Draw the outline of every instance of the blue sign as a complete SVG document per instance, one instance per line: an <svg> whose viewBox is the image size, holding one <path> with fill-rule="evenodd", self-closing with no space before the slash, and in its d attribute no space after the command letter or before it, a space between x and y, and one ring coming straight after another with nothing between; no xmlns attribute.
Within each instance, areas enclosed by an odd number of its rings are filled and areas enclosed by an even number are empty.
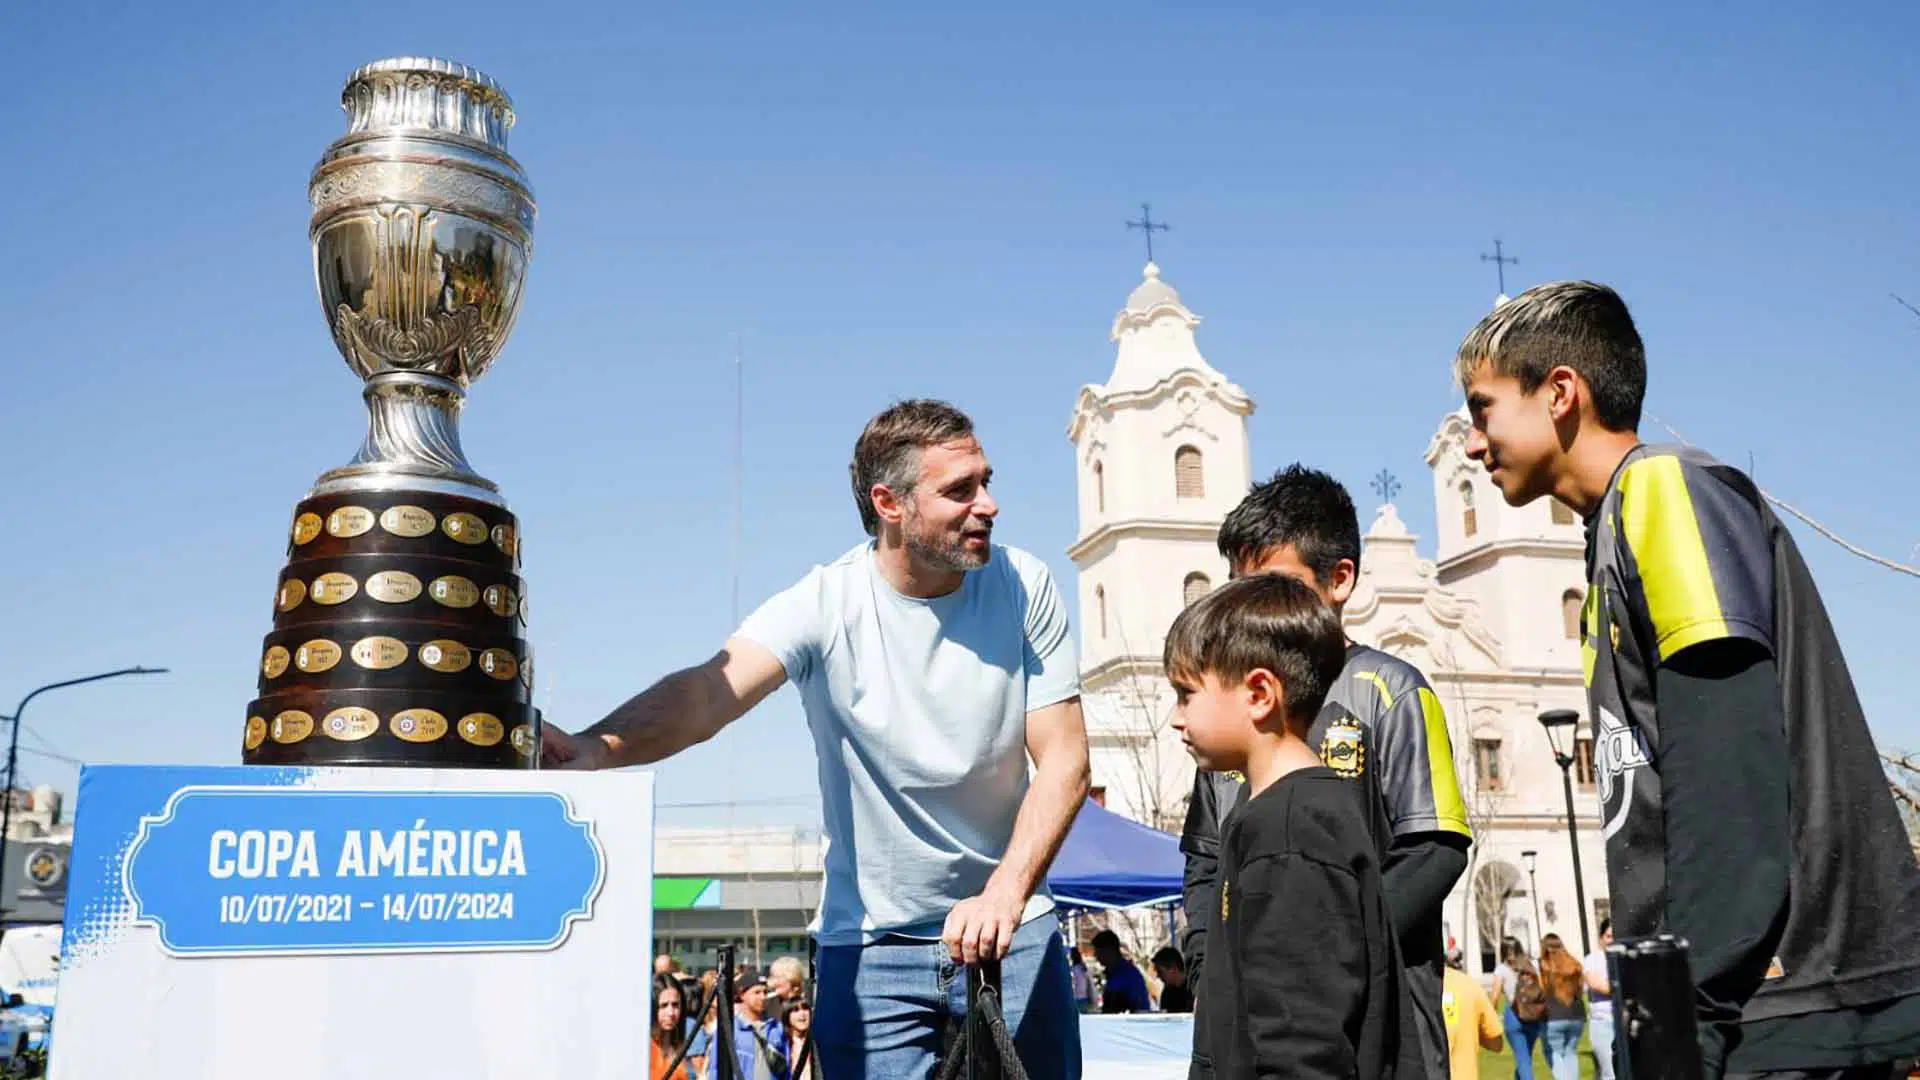
<svg viewBox="0 0 1920 1080"><path fill-rule="evenodd" d="M182 956L550 949L565 940L574 921L590 917L605 875L605 857L590 823L575 818L562 795L539 791L394 791L192 785L175 791L158 816L143 816L122 867L124 889L133 906L132 921L154 926L166 951Z"/></svg>

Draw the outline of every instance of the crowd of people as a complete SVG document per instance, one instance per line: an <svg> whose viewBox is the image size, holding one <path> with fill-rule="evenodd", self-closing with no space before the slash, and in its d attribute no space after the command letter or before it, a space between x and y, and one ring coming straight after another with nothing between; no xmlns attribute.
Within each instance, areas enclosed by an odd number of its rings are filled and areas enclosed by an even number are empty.
<svg viewBox="0 0 1920 1080"><path fill-rule="evenodd" d="M1476 1080L1480 1075L1480 1050L1513 1052L1515 1080L1533 1080L1536 1046L1540 1049L1553 1080L1581 1080L1583 1055L1591 1057L1596 1080L1615 1080L1613 995L1604 949L1613 942L1610 921L1600 923L1600 947L1583 958L1574 958L1556 933L1542 936L1538 956L1532 956L1517 938L1504 938L1490 988L1469 976L1451 959L1444 980L1443 1005L1450 1056L1450 1080Z"/></svg>
<svg viewBox="0 0 1920 1080"><path fill-rule="evenodd" d="M1116 933L1108 928L1095 934L1091 943L1099 969L1097 977L1087 965L1084 949L1075 945L1069 953L1071 983L1076 1006L1081 1013L1120 1014L1156 1012L1169 1013L1192 1013L1194 1002L1192 987L1187 978L1184 960L1178 949L1168 945L1154 952L1150 961L1151 979L1127 956Z"/></svg>
<svg viewBox="0 0 1920 1080"><path fill-rule="evenodd" d="M1609 910L1625 937L1672 933L1688 940L1700 1059L1706 1079L1883 1080L1920 1048L1920 876L1835 635L1797 545L1748 476L1691 446L1645 445L1637 433L1647 382L1646 350L1623 300L1606 285L1569 280L1535 287L1496 308L1460 344L1453 371L1470 421L1464 452L1512 507L1552 498L1584 519L1588 545L1580 640L1604 829ZM964 998L963 965L996 959L1012 1048L1034 1080L1079 1080L1078 1013L1094 1000L1076 977L1044 877L1090 787L1089 749L1066 601L1043 560L992 540L1000 511L986 455L968 415L942 401L893 404L859 434L848 473L865 540L761 604L709 660L666 676L579 734L549 727L541 745L546 765L590 769L654 763L712 737L789 681L797 685L816 748L829 849L816 940L819 1025L796 1028L786 982L744 977L734 987L741 1076L784 1078L797 1031L817 1036L823 1073L837 1080L931 1076ZM1511 1040L1526 1076L1538 1042L1558 1079L1575 1075L1583 1031L1610 1067L1610 992L1594 963L1546 937L1537 958L1510 947L1489 1013L1461 1029L1460 1009L1478 984L1448 969L1440 911L1464 872L1472 842L1443 707L1425 676L1407 661L1347 639L1341 615L1359 580L1363 551L1351 496L1327 473L1296 464L1252 488L1216 538L1231 580L1191 602L1166 630L1162 666L1176 698L1171 722L1199 766L1182 837L1188 929L1177 954L1156 965L1162 1010L1191 997L1195 1015L1191 1077L1443 1080L1475 1045ZM1102 1012L1151 1009L1145 977L1109 938L1095 940ZM683 982L659 1006L661 1034L687 1027Z"/></svg>
<svg viewBox="0 0 1920 1080"><path fill-rule="evenodd" d="M718 1028L720 1013L713 1000L720 982L718 970L709 968L696 978L669 955L655 958L650 1077L657 1080L815 1080L817 1074L809 1054L802 1060L802 1047L811 1034L813 1005L806 986L806 966L795 956L782 956L772 961L764 975L747 965L734 971L731 1001L731 1043L738 1072L725 1071Z"/></svg>

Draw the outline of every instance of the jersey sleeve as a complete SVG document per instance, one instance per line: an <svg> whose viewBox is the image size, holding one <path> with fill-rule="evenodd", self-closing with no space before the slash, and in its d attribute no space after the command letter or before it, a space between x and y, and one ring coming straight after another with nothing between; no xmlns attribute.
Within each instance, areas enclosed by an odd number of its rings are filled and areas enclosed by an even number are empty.
<svg viewBox="0 0 1920 1080"><path fill-rule="evenodd" d="M1026 599L1025 626L1025 652L1026 710L1034 711L1077 696L1081 692L1077 657L1071 633L1066 605L1058 587L1044 563L1028 556L1019 569Z"/></svg>
<svg viewBox="0 0 1920 1080"><path fill-rule="evenodd" d="M1656 662L1664 663L1693 645L1728 638L1745 638L1772 650L1772 563L1769 536L1751 483L1727 466L1701 464L1670 454L1656 454L1628 464L1619 481L1618 539L1628 572L1622 575L1627 605L1651 629Z"/></svg>
<svg viewBox="0 0 1920 1080"><path fill-rule="evenodd" d="M816 661L822 647L825 616L823 609L824 571L817 566L797 583L768 599L742 622L735 635L761 645L779 660L789 681L797 683L803 679Z"/></svg>
<svg viewBox="0 0 1920 1080"><path fill-rule="evenodd" d="M1372 727L1380 788L1394 837L1423 832L1445 832L1472 837L1456 772L1444 709L1437 695L1418 673L1409 668L1361 673L1358 677L1371 679L1379 692Z"/></svg>

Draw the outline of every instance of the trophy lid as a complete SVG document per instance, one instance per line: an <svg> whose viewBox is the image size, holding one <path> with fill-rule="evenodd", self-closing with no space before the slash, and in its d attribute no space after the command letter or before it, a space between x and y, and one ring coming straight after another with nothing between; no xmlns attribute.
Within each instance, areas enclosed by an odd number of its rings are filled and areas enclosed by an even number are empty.
<svg viewBox="0 0 1920 1080"><path fill-rule="evenodd" d="M341 97L342 107L349 117L348 136L427 133L457 136L481 142L504 156L507 152L507 135L515 120L512 101L502 86L487 74L457 61L423 57L395 57L375 61L356 70L348 78Z"/></svg>

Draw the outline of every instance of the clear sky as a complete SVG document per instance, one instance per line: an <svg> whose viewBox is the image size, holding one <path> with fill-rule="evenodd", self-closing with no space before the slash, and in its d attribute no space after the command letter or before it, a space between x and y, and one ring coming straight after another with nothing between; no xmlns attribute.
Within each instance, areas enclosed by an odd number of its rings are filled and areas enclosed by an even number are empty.
<svg viewBox="0 0 1920 1080"><path fill-rule="evenodd" d="M1396 13L1285 13L1282 5L938 5L376 4L14 4L0 18L0 55L11 91L0 143L0 435L7 449L0 533L0 711L35 684L140 662L173 672L45 695L29 709L25 778L72 787L65 761L236 762L290 512L316 476L357 449L365 410L317 310L306 238L308 170L345 125L336 100L345 74L375 57L413 53L459 58L501 79L519 106L512 144L541 201L536 254L517 332L471 398L463 426L470 459L505 491L523 522L540 703L555 722L582 727L667 670L705 658L729 630L733 334L747 357L743 604L750 605L861 538L843 470L860 423L896 396L943 395L973 412L996 464L1003 541L1036 551L1070 582L1074 469L1064 430L1077 389L1111 370L1107 328L1144 262L1139 237L1121 226L1144 198L1174 226L1156 245L1166 276L1205 320L1201 348L1260 403L1251 423L1256 473L1303 458L1341 475L1371 511L1365 480L1384 466L1406 482L1401 514L1430 537L1434 510L1422 450L1458 393L1448 380L1451 351L1493 298L1492 238L1518 257L1508 288L1574 275L1612 282L1628 297L1650 349L1650 411L1867 548L1915 561L1920 323L1888 294L1920 301L1917 6L1900 3L1693 15L1670 4L1409 6ZM660 770L663 824L818 820L812 751L793 691ZM1906 685L1920 628L1920 581L1871 567L1800 530L1879 737L1920 748Z"/></svg>

